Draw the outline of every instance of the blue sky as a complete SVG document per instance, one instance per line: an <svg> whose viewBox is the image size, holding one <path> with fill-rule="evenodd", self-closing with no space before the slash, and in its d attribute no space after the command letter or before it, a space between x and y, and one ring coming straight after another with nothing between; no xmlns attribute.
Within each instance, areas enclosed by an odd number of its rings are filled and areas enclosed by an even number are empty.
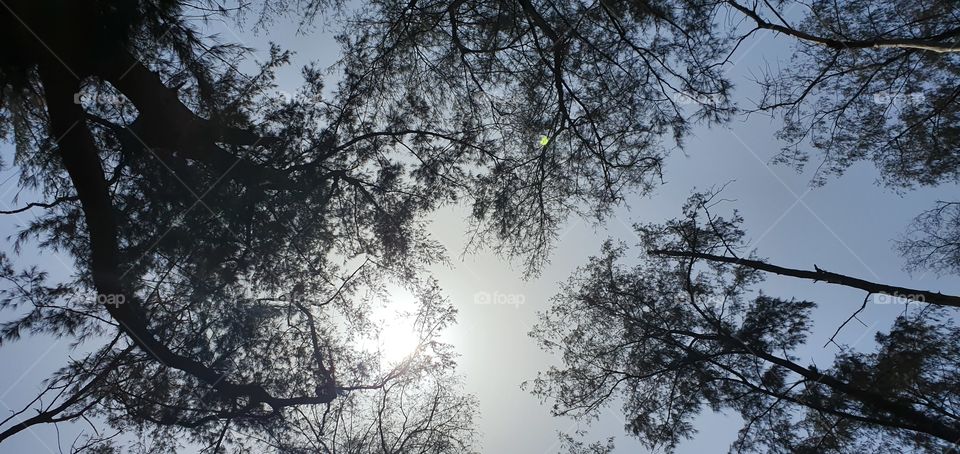
<svg viewBox="0 0 960 454"><path fill-rule="evenodd" d="M444 334L461 355L459 372L464 376L465 391L479 397L481 453L554 453L558 447L555 431L588 428L588 440L617 436L618 453L644 452L635 441L623 436L623 420L615 404L589 427L555 417L519 385L558 360L541 352L527 334L561 283L609 237L636 244L630 225L636 222L657 222L680 214L680 206L693 189L729 184L723 195L743 214L748 235L759 254L781 265L802 268L822 268L875 281L960 294L960 282L955 278L940 279L930 274L907 275L901 268L903 261L894 253L892 240L902 233L912 217L939 199L954 199L958 189L953 185L915 190L901 194L876 185L877 173L869 163L860 164L822 187L811 187L811 172L798 173L788 167L767 165L782 145L773 137L779 121L756 114L713 129L696 128L682 152L674 153L666 163L665 183L648 197L633 197L605 225L597 228L582 220L570 219L548 265L536 279L521 280L521 264L507 262L486 250L462 256L468 211L465 207L448 207L432 216L431 233L448 248L454 263L433 267L435 277L460 312L457 324ZM825 284L771 277L764 289L775 296L803 298L817 302L814 333L799 357L820 364L828 364L837 347L821 347L843 320L859 307L864 293ZM0 402L8 408L19 408L33 396L41 380L70 354L63 341L30 337L0 349ZM271 40L297 52L293 65L280 73L280 90L294 92L299 84L299 66L314 60L325 66L335 62L338 50L329 33L296 34L295 25L281 21L258 34L215 23L222 41L238 41L254 48L254 54L263 60ZM786 64L789 58L787 41L760 33L740 49L728 71L737 87L735 100L747 108L756 94L748 77L765 65ZM725 452L740 425L735 416L705 414L698 423L701 433L678 450L682 453ZM850 323L837 339L857 349L872 349L873 333L886 329L903 306L870 304L860 317L867 326ZM57 452L55 428L45 427L22 433L0 447L0 452ZM29 247L19 261L43 265L54 273L71 273L71 263L63 256L48 253L38 256ZM0 207L19 206L11 200L17 192L15 170L5 166L0 174ZM0 219L0 231L5 238L29 219L28 214ZM521 304L480 304L488 296L507 299ZM60 427L67 446L77 428ZM4 163L10 163L11 148L4 146ZM20 201L33 200L27 193Z"/></svg>

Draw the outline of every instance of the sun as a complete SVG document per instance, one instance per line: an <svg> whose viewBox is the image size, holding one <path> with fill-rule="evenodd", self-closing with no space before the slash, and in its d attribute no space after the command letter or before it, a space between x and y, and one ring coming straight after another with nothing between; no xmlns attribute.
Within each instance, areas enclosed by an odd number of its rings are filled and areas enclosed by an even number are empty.
<svg viewBox="0 0 960 454"><path fill-rule="evenodd" d="M409 292L402 289L391 289L389 301L382 307L374 311L374 319L378 325L379 332L375 341L375 349L379 351L385 364L398 363L404 360L416 351L420 341L419 337L414 327L415 315L418 305L415 297Z"/></svg>
<svg viewBox="0 0 960 454"><path fill-rule="evenodd" d="M419 338L413 330L411 319L404 321L397 321L384 326L379 337L379 345L381 354L385 363L397 363L401 362L416 351L419 343Z"/></svg>

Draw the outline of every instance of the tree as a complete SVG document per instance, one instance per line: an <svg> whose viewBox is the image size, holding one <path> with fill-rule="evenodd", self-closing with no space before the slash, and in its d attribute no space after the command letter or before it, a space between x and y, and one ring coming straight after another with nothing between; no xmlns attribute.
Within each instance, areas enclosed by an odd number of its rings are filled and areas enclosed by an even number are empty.
<svg viewBox="0 0 960 454"><path fill-rule="evenodd" d="M88 0L65 3L7 1L0 10L0 33L9 45L0 54L0 131L18 145L13 161L21 173L21 185L46 198L9 211L39 213L18 235L17 248L31 244L68 253L79 269L72 282L50 282L42 270L5 265L2 275L9 285L4 307L23 311L2 329L5 342L26 332L105 342L55 376L48 391L59 397L41 407L37 417L8 421L7 437L31 425L98 414L115 425L140 424L145 428L185 429L212 445L238 423L248 432L262 432L304 407L376 408L342 403L365 391L384 393L391 383L433 367L452 368L451 353L430 339L452 316L422 269L444 253L423 231L424 216L443 204L466 202L472 209L474 242L526 261L528 273L535 273L547 258L560 225L573 214L604 219L628 191L648 192L659 180L671 137L678 146L695 122L722 123L734 112L722 67L744 36L716 26L718 15L729 10L769 30L790 32L764 21L761 10L722 0L611 2L372 2L351 13L340 2L265 0L254 5L244 3ZM320 68L305 67L303 88L291 99L271 95L273 72L290 59L279 47L249 75L238 71L245 50L203 35L203 20L252 20L259 27L288 11L302 16L306 27L320 14L333 14L344 23L342 75L328 91ZM952 5L903 4L916 18L909 23L885 9L879 20L922 28L913 37L879 36L880 49L865 49L868 38L791 33L818 48L844 47L845 52L900 52L924 67L941 104L935 114L915 113L926 130L917 140L950 139L951 99L937 83L953 73L951 47ZM393 368L362 352L358 339L374 335L369 309L391 280L422 294L423 349ZM952 148L939 142L930 148L904 148L907 178L929 183L953 176ZM824 2L815 5L840 17L827 30L848 30L872 10L867 2L848 13ZM865 74L873 66L853 64L813 84ZM434 394L423 402L464 402L463 398ZM453 421L468 421L469 412L455 411Z"/></svg>
<svg viewBox="0 0 960 454"><path fill-rule="evenodd" d="M434 30L417 28L435 19L435 6L402 20L426 20L398 38L389 28L351 28L343 37L342 77L326 92L323 71L307 66L302 89L291 100L271 94L274 71L290 59L279 47L250 75L238 71L245 49L203 36L202 20L241 20L252 11L246 3L138 1L119 3L88 0L61 4L9 1L0 12L0 30L9 45L0 54L1 132L16 143L15 164L22 187L44 198L5 212L37 214L18 235L15 246L67 252L76 262L77 276L68 282L53 281L42 269L19 267L14 258L3 259L4 307L15 318L1 326L4 343L28 334L66 337L88 354L58 370L42 395L4 422L2 440L38 424L92 419L144 435L139 449L152 452L174 451L181 432L215 450L259 449L382 452L464 452L472 438L470 398L456 394L452 353L433 336L452 321L453 311L422 269L443 257L443 250L424 233L424 216L439 206L467 199L472 204L477 240L528 259L532 272L543 261L558 226L572 213L606 214L627 189L648 189L659 173L661 154L654 144L670 127L678 137L687 129L678 111L662 112L670 98L647 103L641 77L687 81L681 86L723 93L706 71L681 74L654 56L680 55L678 65L693 64L706 47L687 46L672 25L662 49L637 49L657 70L627 83L616 79L589 81L576 58L591 58L595 68L636 68L640 61L608 61L586 42L564 49L565 30L508 19L514 10L481 8L480 25L464 22L476 9L453 15L457 39L466 46L521 33L517 57L529 58L547 48L557 61L546 65L530 60L509 77L495 75L504 68L490 56L472 79L487 82L485 95L472 89L423 91L423 84L444 76L452 87L454 73L420 73L422 60L406 60ZM405 360L391 365L362 345L377 333L370 313L392 282L420 295L417 325L422 345ZM259 24L284 11L338 14L338 2L264 2ZM621 11L636 34L662 11ZM108 451L113 436L100 431L80 447ZM602 110L603 104L638 89L624 109ZM579 78L542 85L552 70ZM537 21L538 14L526 7L525 20ZM688 22L702 17L693 7Z"/></svg>
<svg viewBox="0 0 960 454"><path fill-rule="evenodd" d="M794 42L794 52L787 70L770 72L760 82L765 91L757 109L781 114L785 122L779 136L786 141L780 161L802 165L812 159L817 163L816 182L823 183L829 175L839 174L856 161L870 160L875 163L885 184L896 187L956 182L960 175L957 152L957 92L955 81L960 70L960 6L950 1L890 1L854 0L839 2L825 0L765 2L730 0L728 4L742 16L750 34L759 31L783 35ZM812 157L810 149L820 153Z"/></svg>
<svg viewBox="0 0 960 454"><path fill-rule="evenodd" d="M452 118L490 118L530 141L541 135L558 148L573 144L578 152L555 156L595 160L599 173L584 181L570 182L555 161L551 146L542 148L543 169L498 182L497 201L509 194L525 194L516 200L543 200L542 204L511 208L512 217L489 217L490 234L527 232L522 247L504 252L544 251L550 239L529 234L560 219L536 191L548 177L599 197L601 210L621 197L621 187L607 182L631 183L614 175L622 162L643 162L659 174L663 152L655 147L659 136L671 128L679 144L695 120L721 124L736 112L725 67L746 38L780 35L793 47L788 67L768 72L758 81L762 95L756 106L741 108L782 116L784 123L779 136L785 143L776 161L802 167L811 161L816 163L815 183L822 184L858 161L874 162L885 184L898 189L958 181L956 92L960 31L958 4L947 1L742 1L738 0L599 2L481 2L465 1L425 3L375 1L356 21L364 29L370 60L383 69L384 87L417 83L442 87L427 104L448 106ZM564 213L580 206L553 206ZM925 242L914 231L912 244ZM474 206L482 214L487 205Z"/></svg>
<svg viewBox="0 0 960 454"><path fill-rule="evenodd" d="M939 273L960 274L960 202L938 201L935 207L922 213L913 220L908 231L898 242L898 248L903 256L907 257L907 269L913 271L925 269L931 270Z"/></svg>
<svg viewBox="0 0 960 454"><path fill-rule="evenodd" d="M488 140L493 166L473 206L474 215L482 221L477 238L499 239L497 250L508 256L545 258L557 226L572 213L604 218L629 190L645 195L662 177L662 161L672 145L663 141L665 134L679 144L694 124L724 122L734 111L727 97L731 87L720 68L731 47L725 35L710 25L719 2L712 0L638 2L516 1L479 1L421 2L373 0L352 19L361 33L348 39L354 66L372 69L367 82L380 88L385 106L399 101L391 97L396 87L413 87L405 93L435 117L449 123L472 125L470 130ZM529 262L534 271L543 262Z"/></svg>
<svg viewBox="0 0 960 454"><path fill-rule="evenodd" d="M525 137L547 136L562 143L576 143L608 163L630 150L647 149L669 127L680 140L696 118L721 123L735 111L729 98L732 85L724 68L746 38L776 34L784 37L793 48L788 70L770 71L758 81L763 93L756 106L746 108L783 116L784 125L779 135L786 143L778 160L800 166L811 160L818 161L815 182L822 183L861 159L875 162L885 183L897 188L957 181L955 81L960 50L960 17L955 1L818 1L664 0L580 2L491 2L463 1L420 3L377 0L357 19L366 31L366 45L388 51L368 54L389 70L381 72L393 85L413 81L445 87L436 96L463 116L482 115L500 120L523 119Z"/></svg>
<svg viewBox="0 0 960 454"><path fill-rule="evenodd" d="M20 233L18 246L33 237L41 247L66 251L78 261L76 281L48 284L41 269L17 271L7 263L4 277L11 284L4 307L28 309L3 327L4 340L16 339L24 332L76 337L79 343L112 336L114 341L62 369L50 380L55 406L45 398L37 416L10 420L4 439L32 425L98 415L120 429L146 423L192 429L194 436L203 441L232 424L241 431L264 430L292 407L330 404L349 393L380 389L423 368L451 368L450 357L432 339L436 331L449 323L453 313L428 281L416 282L412 275L440 252L421 237L420 214L451 196L451 191L406 175L401 164L376 143L358 146L358 140L338 142L341 133L352 139L362 118L351 112L346 82L340 96L349 102L331 104L317 98L286 103L265 96L273 71L288 55L275 49L258 74L248 77L234 70L240 48L205 44L184 11L203 6L149 2L130 3L78 2L58 8L27 2L10 3L3 16L5 34L15 45L4 52L5 127L14 129L22 185L53 199L33 206L48 208ZM376 334L368 321L372 298L383 298L383 282L391 278L421 292L425 311L421 315L422 350L394 368L357 348L358 339ZM304 98L321 90L318 72L308 70ZM453 407L449 418L468 418L472 414Z"/></svg>
<svg viewBox="0 0 960 454"><path fill-rule="evenodd" d="M701 118L723 122L733 111L728 98L729 83L720 70L743 40L759 32L781 33L797 43L791 69L759 81L765 93L757 109L783 115L786 123L780 135L787 143L779 160L801 165L811 159L810 145L822 161L815 179L820 184L858 160L872 159L889 186L935 185L957 179L954 124L957 27L956 5L948 2L811 2L663 1L575 3L561 2L480 3L467 1L446 3L380 2L361 22L379 42L397 43L388 47L405 67L394 82L411 79L446 88L441 92L463 116L478 111L493 119L505 111L517 118L542 120L522 123L536 126L524 134L535 137L545 124L587 149L617 150L619 144L590 133L610 127L603 109L631 113L626 119L640 131L656 131L648 125L687 125L685 115L662 116L664 101L672 101L677 113L692 104ZM950 413L915 414L901 402L872 401L857 391L861 383L845 378L842 358L837 361L836 383L852 385L827 390L852 406L830 416L860 423L846 434L816 440L783 438L784 447L830 442L847 449L870 440L866 433L888 425L903 444L932 448L955 440ZM589 350L592 340L616 328L584 313L569 308L539 332L549 347L561 342L573 351L573 366L540 383L539 392L577 410L577 392L603 380L576 368L589 369L606 350ZM821 270L788 269L758 260L699 252L659 251L696 254L672 256L682 263L707 260L810 279L826 279L870 292L929 298L928 303L957 305L957 297L875 283ZM778 314L781 303L758 299L754 303L757 315L804 325L804 304ZM890 336L923 326L936 333L926 340L949 339L949 330L933 315L895 327ZM522 228L528 219L543 223L539 212L516 211L501 231ZM502 110L503 92L511 99L534 100L521 103L525 110ZM670 445L687 430L680 426L657 440ZM932 357L931 364L951 364L954 352ZM731 17L747 27L725 28L718 20ZM824 409L813 400L798 400L794 407ZM742 446L760 446L750 430L741 440ZM795 6L804 7L796 26L788 11ZM530 80L536 83L504 87L503 80ZM862 355L857 359L879 369L879 363ZM783 344L790 349L803 340L792 338ZM909 431L930 431L915 441ZM795 428L815 427L815 418ZM469 102L478 94L490 103ZM635 105L631 92L645 94ZM540 241L529 241L530 248L539 249ZM544 140L555 141L554 134L545 134ZM606 395L599 391L595 396L603 402ZM791 428L781 425L779 436ZM537 181L519 188L538 187ZM598 78L600 91L592 91ZM374 52L371 61L383 58ZM697 75L686 80L681 74Z"/></svg>
<svg viewBox="0 0 960 454"><path fill-rule="evenodd" d="M244 3L136 1L117 4L91 0L54 6L44 3L9 1L0 12L7 47L0 58L4 136L15 140L22 186L47 198L4 213L39 213L19 234L16 248L31 244L66 252L77 261L78 273L72 282L50 282L42 269L18 269L11 259L4 262L5 308L21 312L3 327L3 340L13 341L24 333L70 337L87 346L95 339L107 341L54 376L35 417L19 419L27 409L6 421L5 439L32 425L99 415L120 428L138 424L145 431L186 429L216 447L238 427L247 432L263 431L305 406L364 408L341 403L366 390L384 393L393 383L435 367L452 368L451 354L431 339L453 316L423 273L423 266L442 258L442 251L423 232L423 216L442 204L468 199L473 208L475 241L525 259L532 274L545 260L558 228L569 215L591 213L601 220L629 189L649 190L660 174L662 134L680 140L693 120L721 121L729 112L725 83L714 67L699 67L705 57L723 51L723 44L705 24L712 3L692 3L676 12L648 6L567 4L562 11L547 11L540 4L399 4L375 2L352 19L343 36L343 74L331 94L324 91L323 71L305 67L303 88L292 100L270 95L273 72L290 58L279 47L250 75L237 71L245 49L202 36L203 20L244 20L257 10ZM383 283L393 280L423 294L423 349L392 369L356 347L376 332L368 319L372 301L383 296ZM343 14L340 2L264 1L254 23L259 27L286 11L301 14L306 27L318 14ZM450 418L464 428L471 414L452 404ZM432 402L464 400L435 393ZM688 116L681 104L693 104L698 109ZM452 439L470 438L453 429Z"/></svg>
<svg viewBox="0 0 960 454"><path fill-rule="evenodd" d="M960 176L960 160L957 153L958 91L955 81L960 70L960 18L956 2L926 1L877 2L872 0L795 2L741 2L732 0L727 3L744 16L753 31L775 32L794 41L794 51L789 70L769 73L761 82L765 93L757 109L782 115L785 121L780 137L788 143L777 160L802 166L811 159L818 161L815 182L822 183L860 160L874 161L885 185L901 189L955 182ZM907 259L907 270L929 269L937 272L956 271L956 240L959 226L953 201L939 201L935 207L919 215L897 246ZM791 24L788 12L802 10L800 19ZM813 157L811 149L820 153Z"/></svg>
<svg viewBox="0 0 960 454"><path fill-rule="evenodd" d="M620 264L627 248L610 243L569 281L532 333L545 349L562 354L563 366L549 369L530 385L537 396L555 402L554 414L591 416L621 397L628 431L650 446L671 449L697 431L690 421L705 409L736 411L745 421L730 451L769 452L902 452L907 449L938 453L960 444L960 425L956 405L960 381L958 335L948 310L930 300L919 310L899 315L889 332L876 335L877 350L868 353L842 348L830 367L803 364L793 351L806 341L813 302L775 297L757 289L767 271L792 276L790 269L777 268L743 251L745 233L736 214L728 219L710 213L716 202L715 193L697 194L688 201L681 219L636 227L648 255L633 269ZM850 286L837 277L852 278L819 270L828 282ZM869 297L876 292L894 293L888 288L863 288ZM896 295L923 301L922 293Z"/></svg>

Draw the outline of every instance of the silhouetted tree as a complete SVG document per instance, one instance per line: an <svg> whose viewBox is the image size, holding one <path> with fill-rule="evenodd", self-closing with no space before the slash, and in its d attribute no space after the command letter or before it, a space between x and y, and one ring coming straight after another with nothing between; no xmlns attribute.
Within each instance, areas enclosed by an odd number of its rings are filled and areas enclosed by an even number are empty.
<svg viewBox="0 0 960 454"><path fill-rule="evenodd" d="M954 82L960 69L960 6L950 1L819 0L815 1L665 0L574 2L512 2L463 0L427 3L374 0L357 19L366 32L356 39L385 70L381 74L393 84L422 83L444 88L432 95L467 118L477 115L515 123L528 136L544 135L591 150L596 158L616 164L616 158L640 145L655 144L660 133L672 129L680 139L694 118L723 122L733 110L728 98L731 87L724 67L732 64L729 57L747 37L782 36L793 49L788 66L780 65L758 81L764 93L755 109L782 115L785 122L780 137L787 142L779 159L798 165L818 160L818 182L860 160L873 160L888 185L907 187L956 180L960 175L956 153L957 91Z"/></svg>
<svg viewBox="0 0 960 454"><path fill-rule="evenodd" d="M424 232L424 216L445 203L467 203L472 210L472 239L504 254L523 258L532 274L544 263L561 224L571 215L606 216L629 189L644 193L658 181L671 137L678 146L694 122L721 123L733 113L723 66L745 36L717 20L725 12L802 41L799 70L768 80L763 109L788 108L785 137L795 142L812 136L837 171L869 151L891 181L929 184L956 177L952 141L955 5L917 2L874 8L876 2L816 2L804 25L793 27L772 10L790 2L749 5L720 0L673 0L613 2L459 1L433 3L372 1L351 12L338 1L172 2L158 0L45 2L16 0L0 8L0 34L8 44L0 54L0 132L14 140L21 186L47 198L5 212L37 214L18 235L16 247L33 241L43 250L63 251L76 261L78 273L72 282L50 282L43 271L4 263L5 307L21 311L1 329L5 342L27 333L106 342L53 377L36 416L16 415L1 432L5 438L34 424L99 415L119 427L141 424L144 431L184 429L215 447L237 430L249 434L277 428L272 437L311 450L290 422L303 406L322 406L334 414L377 407L354 402L364 390L389 401L404 391L388 385L431 369L451 369L451 353L430 339L453 316L422 269L444 253ZM325 88L323 70L307 66L302 88L291 97L272 95L274 71L290 59L279 47L251 73L239 72L245 49L203 35L204 20L250 20L260 28L288 12L301 16L305 27L328 12L344 22L339 79ZM404 285L421 294L423 349L392 368L358 346L376 331L368 316L388 281ZM928 106L908 106L893 121L911 143L901 144L868 101L883 93L869 82L908 83L921 79ZM452 427L469 427L465 397L433 393L419 385L421 403L450 402ZM865 120L824 142L821 127L829 121L845 126L852 111ZM455 452L470 435L453 429L437 451ZM850 101L811 117L801 110L836 100L841 93ZM338 446L326 431L313 432L312 442ZM426 418L427 432L444 419ZM882 138L900 147L890 154ZM438 372L436 382L454 379ZM772 12L780 25L763 18Z"/></svg>
<svg viewBox="0 0 960 454"><path fill-rule="evenodd" d="M455 125L465 124L490 146L493 169L484 179L472 209L479 220L478 238L498 237L499 252L542 259L552 243L553 229L571 213L606 215L628 189L646 193L661 175L661 164L671 144L661 142L665 134L679 144L695 122L724 122L733 111L727 96L731 87L720 67L731 46L727 37L711 25L718 1L610 1L596 2L519 0L505 1L456 0L447 2L411 2L404 0L371 0L353 19L361 33L350 37L351 67L372 68L368 83L380 85L384 106L403 101L392 97L396 87L412 87L408 94L436 120Z"/></svg>
<svg viewBox="0 0 960 454"><path fill-rule="evenodd" d="M661 170L658 136L671 130L679 138L687 125L661 90L695 89L722 95L727 88L706 71L680 72L667 59L689 66L716 41L707 33L695 47L674 23L650 49L634 49L627 60L628 40L609 48L601 35L569 45L563 42L577 30L548 24L530 7L466 9L453 16L459 43L517 48L508 58L531 59L549 47L553 63L509 61L480 56L472 63L486 68L465 79L449 65L434 73L415 54L430 42L430 22L438 18L433 5L415 15L373 7L385 20L411 29L397 36L393 27L348 27L340 76L333 89L324 89L323 70L305 67L303 87L291 98L273 94L273 73L290 55L276 47L252 74L238 71L246 49L203 36L203 20L241 19L252 12L249 4L228 7L215 2L106 1L88 0L69 3L9 1L0 12L0 33L8 44L0 54L3 135L14 140L21 186L47 198L6 212L36 214L18 234L16 245L65 252L76 261L77 275L69 282L54 281L42 270L3 261L4 306L15 317L1 328L5 343L28 334L65 337L88 353L56 372L42 396L4 422L4 439L37 424L101 417L117 429L141 432L145 451L175 450L181 431L217 450L264 444L283 450L374 452L461 452L469 446L471 406L451 388L452 353L432 337L453 318L452 311L422 270L444 253L424 232L424 216L440 205L465 200L473 206L475 238L528 259L531 272L543 261L558 227L572 213L606 214L628 188L648 189ZM421 348L400 364L389 364L361 346L377 333L369 314L390 281L419 293ZM336 2L263 2L259 25L288 10L310 17L338 7ZM638 36L662 11L616 11ZM652 67L629 81L593 76L615 68L622 73ZM107 449L113 438L88 439L83 448ZM704 11L692 7L685 22L698 22ZM646 90L643 78L659 79L657 93ZM482 83L480 92L458 82ZM431 58L451 58L432 49ZM497 75L516 63L515 72Z"/></svg>
<svg viewBox="0 0 960 454"><path fill-rule="evenodd" d="M649 446L670 449L696 432L692 419L707 409L736 411L745 423L730 451L767 452L899 452L916 449L933 453L955 448L960 441L960 420L957 405L960 386L960 337L947 310L929 300L921 309L899 315L889 332L876 335L877 349L869 353L842 348L829 367L804 364L794 351L804 343L812 322L809 317L813 302L775 297L758 290L766 272L853 286L867 291L867 298L878 293L924 301L924 297L938 294L891 287L865 287L860 280L818 269L805 276L767 263L746 252L740 216L727 219L710 213L716 198L712 193L695 195L686 204L683 217L660 224L639 225L637 231L648 254L632 269L621 263L627 248L607 242L601 254L573 276L531 334L548 350L562 355L563 366L549 369L531 384L534 393L554 403L554 414L590 417L621 398L628 431Z"/></svg>
<svg viewBox="0 0 960 454"><path fill-rule="evenodd" d="M41 249L65 251L76 260L78 271L73 282L49 282L42 269L19 270L5 262L5 308L17 310L1 330L6 342L26 332L72 338L94 352L59 369L42 395L10 418L0 436L4 439L36 424L98 416L120 429L190 428L194 441L221 443L227 432L249 435L275 426L291 444L304 435L289 425L277 425L302 405L324 405L331 414L382 420L377 412L355 415L346 410L369 410L349 396L368 390L383 392L394 383L435 368L438 386L451 379L452 357L433 336L452 320L452 311L429 281L416 279L417 271L442 253L422 232L422 214L453 197L455 187L424 176L430 166L408 166L396 152L399 144L370 139L376 128L403 127L402 117L389 125L363 115L352 76L345 76L331 103L320 96L320 72L307 68L303 92L293 101L268 96L274 69L288 59L278 48L252 77L236 71L242 49L204 39L189 18L195 11L207 15L214 3L84 1L59 4L10 1L0 15L8 45L2 59L4 130L14 136L22 186L50 198L23 208L46 208L19 233L17 247L34 238ZM421 294L418 324L423 344L409 359L392 366L360 346L377 333L369 315L390 279ZM430 418L420 430L435 430L433 450L458 453L469 440L470 409L457 403L442 418L464 422L449 431ZM455 138L443 145L421 140L417 150L462 150ZM337 431L318 431L314 442L338 446ZM465 399L447 394L425 394L419 399L451 403ZM170 436L150 450L173 449L179 437ZM89 343L114 338L100 349Z"/></svg>
<svg viewBox="0 0 960 454"><path fill-rule="evenodd" d="M934 208L926 211L917 216L911 224L909 230L898 242L899 251L907 258L907 269L913 271L926 269L945 274L960 274L960 202L939 201Z"/></svg>
<svg viewBox="0 0 960 454"><path fill-rule="evenodd" d="M789 0L770 2L730 0L728 4L744 17L743 25L753 31L777 33L793 41L794 49L790 63L770 73L760 81L765 90L758 109L780 113L786 122L779 136L787 142L780 160L800 165L812 160L817 167L817 182L823 182L828 175L841 173L853 163L863 160L874 161L885 184L897 187L955 182L960 176L960 157L957 153L959 92L955 82L960 70L960 5L951 1L818 0L807 2Z"/></svg>
<svg viewBox="0 0 960 454"><path fill-rule="evenodd" d="M513 200L545 200L540 204L512 207L509 217L489 217L490 234L527 232L520 249L505 249L510 253L545 250L550 239L531 233L564 217L551 216L550 201L536 194L546 180L571 182L555 158L597 162L595 178L575 181L569 186L614 202L627 179L606 178L623 163L637 161L658 167L664 152L656 147L660 134L671 130L679 142L694 120L723 123L735 110L730 101L731 84L727 74L731 56L747 38L779 35L792 49L789 60L759 78L762 95L756 105L745 108L782 116L784 123L779 135L786 144L775 160L801 167L811 161L816 164L815 183L823 183L859 160L873 161L886 185L901 188L957 181L960 171L957 149L957 78L960 68L960 5L951 1L820 0L816 1L664 0L577 2L483 2L464 0L434 3L375 1L356 20L365 32L356 39L389 88L414 83L444 88L431 93L429 106L443 106L452 117L491 119L490 124L509 127L524 137L543 135L557 146L540 150L544 166L497 183L498 200L519 192L525 196ZM565 146L575 146L573 154L552 154ZM552 205L563 213L580 207ZM478 204L476 208L481 214L488 205Z"/></svg>

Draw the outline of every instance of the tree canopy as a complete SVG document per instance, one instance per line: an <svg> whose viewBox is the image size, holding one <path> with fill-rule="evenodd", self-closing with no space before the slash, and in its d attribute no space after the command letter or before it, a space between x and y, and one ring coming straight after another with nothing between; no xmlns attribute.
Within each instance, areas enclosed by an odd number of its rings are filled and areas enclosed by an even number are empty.
<svg viewBox="0 0 960 454"><path fill-rule="evenodd" d="M829 367L803 363L794 351L805 343L813 322L809 314L815 302L775 296L762 291L763 273L780 271L747 254L740 216L725 218L711 212L718 200L715 193L693 195L685 208L683 217L663 223L636 226L646 255L636 267L624 266L627 248L610 243L570 280L532 333L545 349L562 355L564 365L545 372L529 385L534 393L554 403L554 414L591 417L621 398L628 431L651 448L674 449L679 442L697 433L692 420L705 410L737 412L745 422L730 450L740 452L890 452L950 450L960 438L960 423L956 415L958 372L957 330L950 313L934 301L898 316L889 332L877 333L874 353L842 348ZM870 288L863 302L877 294L924 301L922 294Z"/></svg>
<svg viewBox="0 0 960 454"><path fill-rule="evenodd" d="M306 452L463 452L474 449L472 397L460 393L453 351L435 338L456 314L425 268L444 259L445 251L426 231L427 216L444 205L463 204L471 209L470 243L523 261L528 277L545 265L562 224L574 215L602 221L630 194L647 194L662 180L664 158L682 145L694 126L724 123L744 109L783 115L784 162L820 161L817 182L861 160L873 160L886 184L902 188L957 181L956 139L958 4L940 1L746 2L727 0L536 1L370 1L358 6L336 1L45 1L9 0L0 9L0 89L0 135L16 145L10 164L18 169L21 187L38 198L3 214L33 213L0 263L1 305L13 318L0 326L2 343L37 334L67 338L84 353L49 377L46 391L0 424L0 441L37 424L90 419L145 435L138 449L150 452L176 451L176 433L216 450ZM608 245L560 297L538 335L549 348L576 340L567 363L536 384L535 392L561 401L558 413L588 413L625 382L632 431L652 443L673 446L692 431L688 419L701 405L728 406L757 421L745 427L738 442L745 448L816 449L820 446L870 446L869 433L891 434L889 449L905 446L937 449L958 438L954 401L956 351L920 347L957 342L944 310L934 308L898 321L873 354L848 353L826 371L798 364L789 352L803 342L811 303L749 294L772 264L732 254L742 235L736 218L702 229L699 198L681 221L641 229L653 254L645 267L619 271L613 264L624 249ZM275 74L292 56L277 45L258 63L240 46L209 35L207 23L220 20L261 28L294 14L305 29L324 16L338 22L342 56L332 72L309 64L294 96L277 95ZM742 42L759 33L777 33L795 42L794 67L759 80L764 96L755 107L735 106L726 69ZM390 361L365 346L379 331L371 316L392 285L413 291L419 303L414 322L420 345L403 361ZM900 244L912 267L955 271L957 232L953 201L922 215ZM74 261L76 273L65 281L16 260L24 248L63 252ZM867 293L904 290L830 273L842 286L857 281ZM112 437L103 431L83 448L111 450ZM667 390L642 375L678 373ZM729 298L729 310L704 309L701 299ZM681 396L667 408L642 400L647 396ZM591 369L619 342L604 373ZM570 439L570 449L609 450L605 444L581 445ZM786 407L810 409L798 422ZM887 369L904 372L888 382ZM826 426L829 435L806 436Z"/></svg>
<svg viewBox="0 0 960 454"><path fill-rule="evenodd" d="M367 13L348 12L337 2L262 2L259 11L244 3L141 1L120 4L91 0L64 4L9 2L0 14L8 46L0 60L4 136L14 141L21 186L46 199L6 212L38 214L17 236L15 246L63 251L75 260L78 273L66 283L52 280L44 270L4 261L4 306L17 315L2 327L3 340L12 342L27 333L71 338L91 352L56 372L43 396L6 420L5 439L33 425L97 416L119 429L139 428L158 443L148 449L175 449L159 433L185 431L216 450L229 443L239 450L255 440L277 448L403 452L415 445L429 452L462 452L472 439L470 398L456 394L452 352L433 337L454 318L452 309L422 270L443 258L443 250L424 232L424 216L441 205L465 201L472 206L475 242L526 260L531 274L545 261L559 225L572 214L603 218L628 190L648 191L660 174L663 134L679 139L690 127L670 95L684 91L722 97L727 87L713 70L696 64L722 45L708 28L692 36L683 29L704 19L710 11L695 3L669 28L647 37L650 24L662 19L659 9L588 9L570 3L563 15L586 13L578 25L551 24L563 16L526 4L372 4ZM313 66L304 67L302 88L290 98L273 94L275 72L291 55L277 46L252 74L239 71L246 49L205 36L204 20L252 20L260 26L289 11L303 15L305 27L318 15L331 14L351 24L339 38L344 50L335 79ZM376 332L369 315L389 281L410 288L421 297L417 323L421 346L400 364L390 364L360 346ZM710 120L722 119L724 109L705 103L698 115ZM616 36L605 35L599 24L622 23Z"/></svg>

